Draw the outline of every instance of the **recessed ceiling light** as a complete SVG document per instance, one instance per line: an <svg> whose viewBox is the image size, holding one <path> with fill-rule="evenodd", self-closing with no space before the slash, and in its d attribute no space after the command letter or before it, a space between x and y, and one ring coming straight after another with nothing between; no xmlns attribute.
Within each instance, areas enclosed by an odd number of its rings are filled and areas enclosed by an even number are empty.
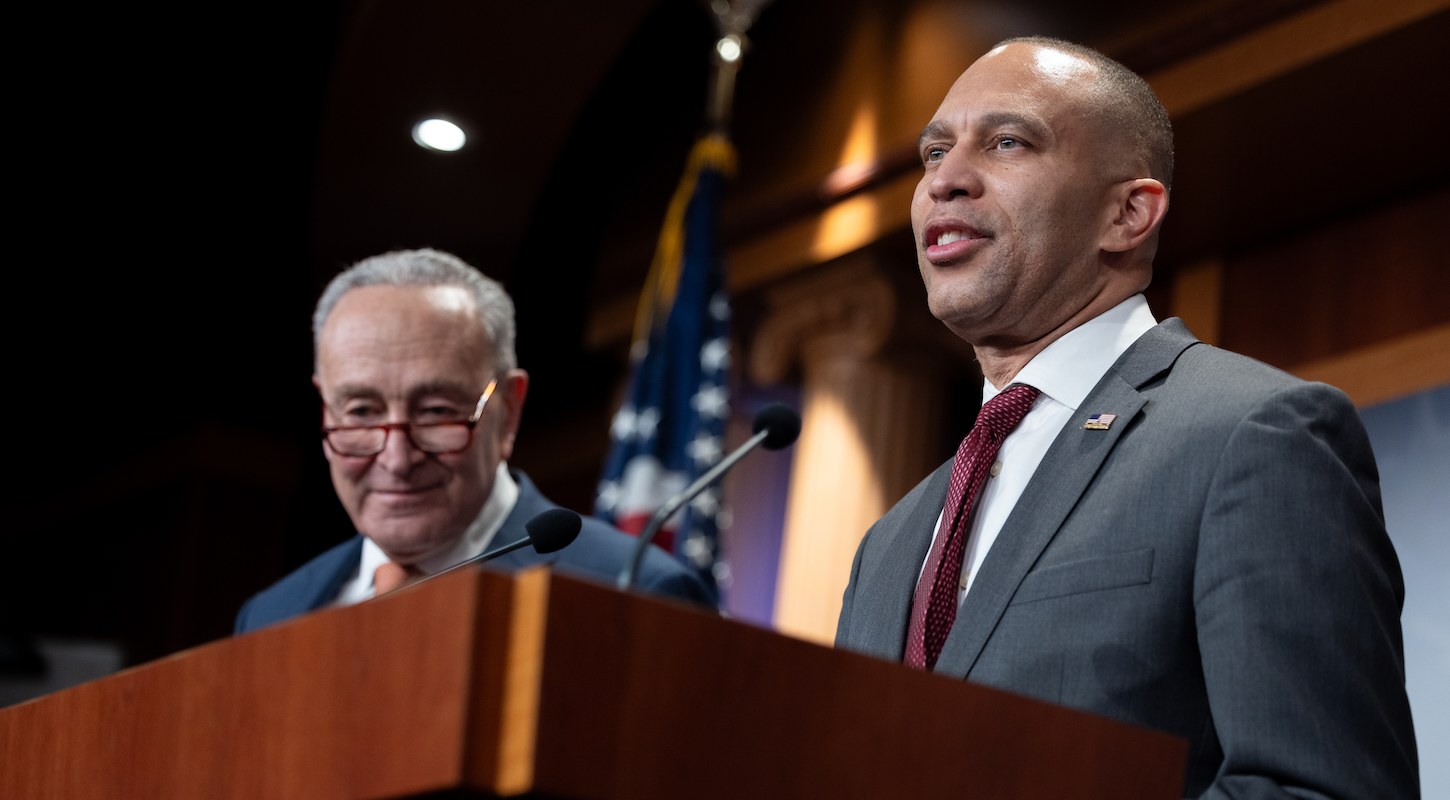
<svg viewBox="0 0 1450 800"><path fill-rule="evenodd" d="M421 146L428 149L451 152L460 149L466 143L466 136L463 130L454 123L440 119L429 119L415 125L412 132L414 140Z"/></svg>

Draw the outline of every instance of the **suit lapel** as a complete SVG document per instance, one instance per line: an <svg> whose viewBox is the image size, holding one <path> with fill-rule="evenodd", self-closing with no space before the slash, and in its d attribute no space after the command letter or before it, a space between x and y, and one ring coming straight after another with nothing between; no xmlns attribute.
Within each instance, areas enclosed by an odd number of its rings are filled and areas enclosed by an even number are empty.
<svg viewBox="0 0 1450 800"><path fill-rule="evenodd" d="M912 602L920 570L931 546L935 525L945 503L953 462L949 460L928 478L914 506L908 509L904 521L893 528L883 526L884 541L880 550L887 556L880 560L881 570L873 576L861 576L863 583L858 589L857 605L873 610L873 616L864 627L864 641L852 644L852 649L896 660L902 659Z"/></svg>
<svg viewBox="0 0 1450 800"><path fill-rule="evenodd" d="M1147 400L1137 389L1168 370L1181 352L1197 342L1178 319L1171 319L1146 333L1111 367L1057 436L1017 503L987 555L943 647L934 672L962 679L970 672L1016 590L1065 521L1115 446L1134 426ZM1116 423L1107 430L1084 430L1085 419L1095 413L1117 413Z"/></svg>
<svg viewBox="0 0 1450 800"><path fill-rule="evenodd" d="M334 566L329 569L319 570L315 580L306 587L302 604L307 612L329 605L335 601L346 583L358 572L364 540L360 534L353 537L338 553L338 558Z"/></svg>
<svg viewBox="0 0 1450 800"><path fill-rule="evenodd" d="M511 469L510 473L519 487L519 495L512 509L490 543L490 549L503 546L528 535L526 524L536 516L554 507L537 489L525 474ZM526 546L491 561L495 567L510 571L515 571L538 564L551 564L558 558L558 552L549 554L539 554L530 546Z"/></svg>

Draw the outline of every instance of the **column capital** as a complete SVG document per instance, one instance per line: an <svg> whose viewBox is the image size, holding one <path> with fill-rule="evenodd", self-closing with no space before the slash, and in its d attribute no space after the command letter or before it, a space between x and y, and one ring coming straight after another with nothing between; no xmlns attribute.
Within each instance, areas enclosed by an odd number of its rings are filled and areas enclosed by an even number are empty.
<svg viewBox="0 0 1450 800"><path fill-rule="evenodd" d="M752 378L764 386L784 379L797 359L805 361L822 356L843 356L860 360L868 359L880 352L890 336L896 319L897 292L867 257L847 257L837 264L790 281L769 291L766 298L770 311L753 338L749 365Z"/></svg>

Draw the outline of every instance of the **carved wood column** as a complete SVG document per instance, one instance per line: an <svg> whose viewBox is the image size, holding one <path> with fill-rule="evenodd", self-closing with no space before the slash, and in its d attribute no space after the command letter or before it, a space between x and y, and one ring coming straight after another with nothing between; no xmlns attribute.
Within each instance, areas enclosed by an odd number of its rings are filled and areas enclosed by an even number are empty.
<svg viewBox="0 0 1450 800"><path fill-rule="evenodd" d="M897 316L897 292L866 257L849 260L779 288L768 296L771 312L755 336L751 352L751 376L762 385L778 382L799 362L802 369L802 434L795 448L775 605L775 626L783 632L828 645L832 640L855 549L868 528L935 465L945 401L939 358L912 349L891 347Z"/></svg>

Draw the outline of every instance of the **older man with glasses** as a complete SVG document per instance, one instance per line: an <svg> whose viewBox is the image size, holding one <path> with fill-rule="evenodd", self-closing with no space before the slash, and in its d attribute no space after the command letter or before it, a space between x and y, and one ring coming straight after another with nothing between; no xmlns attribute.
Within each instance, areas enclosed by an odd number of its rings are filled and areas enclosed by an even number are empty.
<svg viewBox="0 0 1450 800"><path fill-rule="evenodd" d="M481 554L491 545L524 537L524 523L553 506L522 473L508 468L528 386L528 374L515 365L513 303L500 285L450 254L425 249L389 253L364 260L338 275L321 295L313 321L316 355L314 381L323 402L322 444L337 495L359 532L247 601L237 617L239 634L322 607L362 602ZM493 562L509 570L549 561L560 569L612 580L629 555L634 540L599 521L586 519L577 541L556 554L541 556L526 547ZM645 559L641 585L647 590L710 605L712 597L697 575L656 547Z"/></svg>

